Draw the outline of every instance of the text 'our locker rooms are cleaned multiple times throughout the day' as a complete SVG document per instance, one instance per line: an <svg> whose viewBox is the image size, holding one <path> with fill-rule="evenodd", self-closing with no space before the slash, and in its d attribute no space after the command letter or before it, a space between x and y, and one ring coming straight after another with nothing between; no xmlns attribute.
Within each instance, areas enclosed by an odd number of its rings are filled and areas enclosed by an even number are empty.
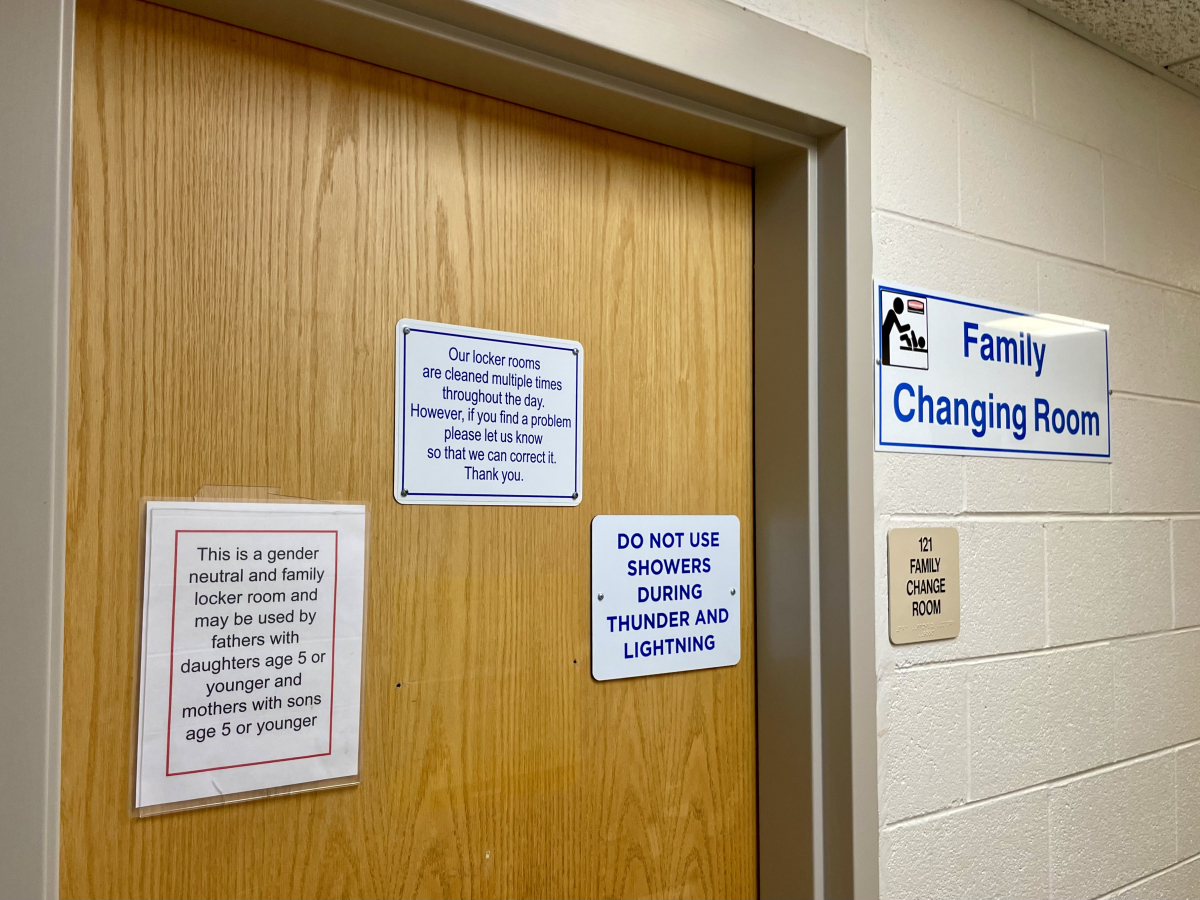
<svg viewBox="0 0 1200 900"><path fill-rule="evenodd" d="M578 504L581 492L582 346L579 342L405 319L397 324L394 495L401 504L538 505L562 506Z"/></svg>

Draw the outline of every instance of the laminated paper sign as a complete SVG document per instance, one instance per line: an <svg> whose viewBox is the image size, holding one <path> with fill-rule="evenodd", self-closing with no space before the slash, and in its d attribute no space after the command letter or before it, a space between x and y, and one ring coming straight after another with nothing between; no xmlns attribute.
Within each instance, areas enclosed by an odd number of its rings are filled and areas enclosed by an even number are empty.
<svg viewBox="0 0 1200 900"><path fill-rule="evenodd" d="M334 779L353 779L358 772L366 526L366 507L355 505L169 502L147 502L141 674L135 806L139 809Z"/></svg>

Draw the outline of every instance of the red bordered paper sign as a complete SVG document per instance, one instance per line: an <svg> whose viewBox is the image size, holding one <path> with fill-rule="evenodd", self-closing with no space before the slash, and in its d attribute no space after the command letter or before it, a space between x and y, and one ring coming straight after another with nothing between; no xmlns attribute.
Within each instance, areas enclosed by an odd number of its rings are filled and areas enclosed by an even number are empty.
<svg viewBox="0 0 1200 900"><path fill-rule="evenodd" d="M148 501L147 505L140 698L134 807L141 810L237 799L300 785L333 786L357 780L358 771L367 509L359 505Z"/></svg>

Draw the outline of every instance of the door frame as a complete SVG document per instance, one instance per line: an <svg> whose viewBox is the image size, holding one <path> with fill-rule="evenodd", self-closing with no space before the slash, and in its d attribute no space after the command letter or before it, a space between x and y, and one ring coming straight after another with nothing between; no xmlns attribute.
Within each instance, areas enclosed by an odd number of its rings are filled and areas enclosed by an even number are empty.
<svg viewBox="0 0 1200 900"><path fill-rule="evenodd" d="M754 168L754 367L759 889L762 896L879 895L873 529L870 157L871 69L869 58L723 0L589 0L588 4L535 0L306 0L157 0L169 6L537 109ZM6 514L0 524L0 571L9 575L0 642L0 759L0 808L7 810L0 835L0 896L57 896L67 443L71 118L75 0L9 0L0 41L0 146L7 161L0 178L0 422L0 490Z"/></svg>

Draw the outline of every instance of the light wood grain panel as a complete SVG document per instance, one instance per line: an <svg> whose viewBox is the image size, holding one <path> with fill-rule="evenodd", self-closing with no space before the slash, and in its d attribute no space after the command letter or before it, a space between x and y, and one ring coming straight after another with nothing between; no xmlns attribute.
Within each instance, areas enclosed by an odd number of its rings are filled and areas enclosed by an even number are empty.
<svg viewBox="0 0 1200 900"><path fill-rule="evenodd" d="M139 2L79 2L75 85L68 542L64 690L61 885L64 896L751 896L756 889L751 421L751 175L750 171ZM139 497L192 495L203 484L274 485L289 495L373 503L361 786L139 820L130 816L130 728L135 709ZM583 505L567 509L400 507L391 498L394 323L403 316L577 339L587 347ZM743 530L742 662L731 668L599 684L589 677L589 526L595 513L737 513Z"/></svg>

